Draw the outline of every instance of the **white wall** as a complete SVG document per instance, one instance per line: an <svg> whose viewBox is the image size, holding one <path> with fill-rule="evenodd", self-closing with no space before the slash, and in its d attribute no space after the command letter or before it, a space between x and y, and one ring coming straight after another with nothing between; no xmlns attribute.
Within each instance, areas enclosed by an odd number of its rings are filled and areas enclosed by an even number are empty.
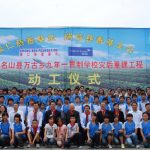
<svg viewBox="0 0 150 150"><path fill-rule="evenodd" d="M150 27L150 0L0 0L0 27L39 27L72 26L77 26L98 27Z"/></svg>

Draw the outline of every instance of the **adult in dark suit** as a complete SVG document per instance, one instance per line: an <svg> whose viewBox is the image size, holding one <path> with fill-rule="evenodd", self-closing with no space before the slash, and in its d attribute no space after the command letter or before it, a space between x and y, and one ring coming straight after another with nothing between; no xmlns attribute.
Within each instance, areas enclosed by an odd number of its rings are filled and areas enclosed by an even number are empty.
<svg viewBox="0 0 150 150"><path fill-rule="evenodd" d="M48 123L49 118L52 114L53 115L55 120L54 120L56 124L57 120L57 118L60 118L61 117L61 113L57 110L56 109L56 105L54 101L52 101L50 106L50 110L46 111L45 116L46 123Z"/></svg>
<svg viewBox="0 0 150 150"><path fill-rule="evenodd" d="M107 110L106 111L106 106L105 102L103 102L101 103L101 107L100 111L97 112L97 118L98 122L103 123L104 122L104 118L105 116L109 117L110 122L113 122L112 113L111 111Z"/></svg>
<svg viewBox="0 0 150 150"><path fill-rule="evenodd" d="M73 103L71 103L69 107L69 111L65 114L65 123L66 125L70 123L70 116L73 116L71 115L75 116L76 120L76 121L79 125L80 127L80 116L78 111L76 111Z"/></svg>

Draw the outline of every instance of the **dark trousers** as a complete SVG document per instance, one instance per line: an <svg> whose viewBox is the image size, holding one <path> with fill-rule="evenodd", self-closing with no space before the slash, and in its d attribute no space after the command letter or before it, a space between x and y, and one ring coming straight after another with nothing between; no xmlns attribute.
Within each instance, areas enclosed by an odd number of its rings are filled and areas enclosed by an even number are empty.
<svg viewBox="0 0 150 150"><path fill-rule="evenodd" d="M72 145L70 144L73 143L77 145L79 147L81 144L81 133L75 133L72 137L67 139L67 142L65 142L65 147L68 148Z"/></svg>
<svg viewBox="0 0 150 150"><path fill-rule="evenodd" d="M14 140L14 146L17 147L18 146L23 147L24 145L25 140L26 142L26 137L23 135L15 135Z"/></svg>
<svg viewBox="0 0 150 150"><path fill-rule="evenodd" d="M99 133L95 133L94 136L90 137L92 141L91 142L90 146L92 147L97 146L99 146L100 142L99 144L100 140L100 134Z"/></svg>
<svg viewBox="0 0 150 150"><path fill-rule="evenodd" d="M5 147L5 146L9 146L10 145L9 142L10 144L10 139L8 135L6 135L2 134L0 137L0 146Z"/></svg>

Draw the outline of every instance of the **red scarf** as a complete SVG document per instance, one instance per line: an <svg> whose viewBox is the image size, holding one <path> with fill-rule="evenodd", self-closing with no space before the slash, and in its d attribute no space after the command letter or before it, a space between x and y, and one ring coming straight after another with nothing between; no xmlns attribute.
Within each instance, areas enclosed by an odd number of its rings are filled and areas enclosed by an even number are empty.
<svg viewBox="0 0 150 150"><path fill-rule="evenodd" d="M56 114L56 109L52 110L51 111L53 116L57 115Z"/></svg>
<svg viewBox="0 0 150 150"><path fill-rule="evenodd" d="M33 111L34 115L34 120L37 120L37 112Z"/></svg>
<svg viewBox="0 0 150 150"><path fill-rule="evenodd" d="M70 123L70 124L72 128L75 124L76 123Z"/></svg>
<svg viewBox="0 0 150 150"><path fill-rule="evenodd" d="M85 124L86 126L89 120L89 118L90 112L86 113L85 112L86 117L86 121Z"/></svg>
<svg viewBox="0 0 150 150"><path fill-rule="evenodd" d="M38 127L37 125L36 127L32 127L33 129L34 134L36 134Z"/></svg>
<svg viewBox="0 0 150 150"><path fill-rule="evenodd" d="M104 109L101 110L103 116L105 116L106 110Z"/></svg>
<svg viewBox="0 0 150 150"><path fill-rule="evenodd" d="M115 116L119 116L119 110L116 111L115 109L114 112Z"/></svg>
<svg viewBox="0 0 150 150"><path fill-rule="evenodd" d="M70 111L70 115L73 115L74 114L74 110L72 111Z"/></svg>

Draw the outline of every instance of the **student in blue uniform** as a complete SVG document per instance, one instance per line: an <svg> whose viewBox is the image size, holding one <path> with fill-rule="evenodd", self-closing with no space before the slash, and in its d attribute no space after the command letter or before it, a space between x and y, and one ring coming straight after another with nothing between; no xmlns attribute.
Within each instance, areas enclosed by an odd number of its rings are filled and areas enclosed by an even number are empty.
<svg viewBox="0 0 150 150"><path fill-rule="evenodd" d="M99 98L100 97L96 96L94 98L93 109L94 107L94 111L96 114L99 110L100 111L101 106L100 108Z"/></svg>
<svg viewBox="0 0 150 150"><path fill-rule="evenodd" d="M4 105L5 104L5 100L4 96L0 95L0 105Z"/></svg>
<svg viewBox="0 0 150 150"><path fill-rule="evenodd" d="M88 141L87 139L88 145L89 143L91 147L94 148L95 145L98 149L99 146L100 138L100 123L98 123L96 117L97 119L97 117L96 113L93 112L91 116L91 120L87 125L87 133Z"/></svg>
<svg viewBox="0 0 150 150"><path fill-rule="evenodd" d="M87 104L90 108L90 111L93 112L94 111L93 104L89 102L89 96L87 95L84 96L84 101L82 107L84 113L84 108Z"/></svg>
<svg viewBox="0 0 150 150"><path fill-rule="evenodd" d="M82 107L81 100L79 96L78 95L75 99L75 102L74 107L75 105L75 110L79 112L80 115L82 112Z"/></svg>
<svg viewBox="0 0 150 150"><path fill-rule="evenodd" d="M20 146L18 147L23 148L24 143L26 139L25 130L26 129L24 123L22 122L20 114L16 114L14 117L14 123L11 125L12 135L11 139L10 144L12 144L16 147Z"/></svg>
<svg viewBox="0 0 150 150"><path fill-rule="evenodd" d="M42 89L42 94L43 95L39 96L39 101L40 103L44 103L46 106L48 103L48 101L49 97L48 97L46 89Z"/></svg>
<svg viewBox="0 0 150 150"><path fill-rule="evenodd" d="M35 100L33 101L35 102L39 102L39 97L36 92L36 88L32 88L31 93L31 95L29 95L26 102L25 101L26 105L30 100L31 99Z"/></svg>
<svg viewBox="0 0 150 150"><path fill-rule="evenodd" d="M137 148L139 148L138 142L137 131L137 127L134 121L133 120L133 115L129 113L128 115L127 113L127 120L124 124L123 127L124 131L124 135L126 139L126 142L129 147L132 147L133 143L136 147Z"/></svg>
<svg viewBox="0 0 150 150"><path fill-rule="evenodd" d="M2 146L2 148L7 148L7 146L9 146L11 134L10 127L10 123L8 121L8 113L6 112L5 111L2 115L2 122L0 124L0 146Z"/></svg>
<svg viewBox="0 0 150 150"><path fill-rule="evenodd" d="M19 103L20 99L20 97L17 93L17 88L15 87L13 87L11 91L12 94L8 96L8 99L11 98L13 99L14 103Z"/></svg>
<svg viewBox="0 0 150 150"><path fill-rule="evenodd" d="M125 149L123 148L125 148L123 141L123 123L119 121L119 117L117 115L116 117L115 115L113 124L114 130L114 138L113 139L115 144L117 144L121 143L121 148Z"/></svg>
<svg viewBox="0 0 150 150"><path fill-rule="evenodd" d="M65 97L64 104L62 107L62 111L66 114L69 110L70 101L68 97Z"/></svg>
<svg viewBox="0 0 150 150"><path fill-rule="evenodd" d="M142 117L143 119L143 120L140 124L140 131L143 139L143 143L145 148L150 148L150 120L148 120L148 114L145 112L144 112Z"/></svg>
<svg viewBox="0 0 150 150"><path fill-rule="evenodd" d="M108 146L111 150L112 147L111 145L113 138L113 132L114 128L110 122L109 123L109 118L110 117L106 116L104 117L104 121L101 125L101 129L102 135L101 134L102 145L106 146L108 142Z"/></svg>

